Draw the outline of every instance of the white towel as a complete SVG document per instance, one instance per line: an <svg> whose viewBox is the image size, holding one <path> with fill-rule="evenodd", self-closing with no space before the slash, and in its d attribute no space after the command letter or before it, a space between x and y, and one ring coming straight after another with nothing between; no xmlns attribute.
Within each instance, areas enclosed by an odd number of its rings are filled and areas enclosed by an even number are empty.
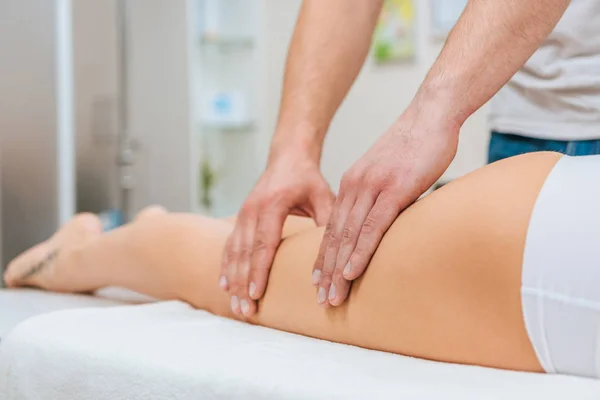
<svg viewBox="0 0 600 400"><path fill-rule="evenodd" d="M438 363L331 343L228 320L197 310L178 302L165 302L147 305L61 311L33 318L16 327L0 347L0 398L12 400L92 400L109 399L113 400L262 399L335 399L342 398L379 399L535 399L600 399L600 381L581 378L521 373Z"/></svg>
<svg viewBox="0 0 600 400"><path fill-rule="evenodd" d="M19 323L31 317L53 311L73 308L111 306L117 305L122 303L104 298L98 298L90 296L61 294L28 289L0 289L0 338L4 337L11 329Z"/></svg>
<svg viewBox="0 0 600 400"><path fill-rule="evenodd" d="M9 333L11 329L19 323L31 317L53 311L77 308L92 307L104 307L128 304L150 303L154 299L120 288L109 287L97 291L94 296L71 294L63 294L31 289L0 289L0 339Z"/></svg>

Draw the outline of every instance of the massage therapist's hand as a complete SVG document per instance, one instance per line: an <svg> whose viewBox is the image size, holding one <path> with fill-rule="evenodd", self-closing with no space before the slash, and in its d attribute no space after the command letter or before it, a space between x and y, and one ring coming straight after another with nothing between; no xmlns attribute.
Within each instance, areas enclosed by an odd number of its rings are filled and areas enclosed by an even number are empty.
<svg viewBox="0 0 600 400"><path fill-rule="evenodd" d="M235 227L226 244L219 283L221 288L228 291L231 298L231 307L235 314L250 317L256 312L257 306L256 301L262 297L265 291L270 270L276 250L281 240L282 229L287 216L291 214L310 217L319 225L326 225L334 200L334 196L319 170L318 162L296 148L281 154L270 161L268 166L259 181L242 206Z"/></svg>
<svg viewBox="0 0 600 400"><path fill-rule="evenodd" d="M400 212L411 204L441 176L455 156L458 139L459 127L444 126L431 120L418 121L410 115L415 113L408 111L375 143L375 145L344 174L338 195L325 231L313 272L313 284L318 285L318 303L324 305L341 305L348 296L351 281L362 275L383 236Z"/></svg>

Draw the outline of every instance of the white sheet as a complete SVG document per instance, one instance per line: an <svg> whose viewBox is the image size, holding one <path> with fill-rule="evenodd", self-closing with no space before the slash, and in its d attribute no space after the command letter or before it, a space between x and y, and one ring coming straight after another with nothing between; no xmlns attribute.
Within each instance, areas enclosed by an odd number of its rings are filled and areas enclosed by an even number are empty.
<svg viewBox="0 0 600 400"><path fill-rule="evenodd" d="M167 302L148 305L62 311L33 318L18 326L0 347L0 393L10 400L32 399L63 400L87 399L172 400L233 398L248 399L320 399L354 398L461 399L600 399L600 381L581 378L520 373L437 363L340 345L244 324L220 318L178 302Z"/></svg>
<svg viewBox="0 0 600 400"><path fill-rule="evenodd" d="M107 288L100 291L94 296L67 294L61 294L31 289L0 289L0 339L9 333L9 331L19 323L31 317L54 311L68 309L88 307L103 307L144 302L149 302L148 298L129 291L117 288Z"/></svg>

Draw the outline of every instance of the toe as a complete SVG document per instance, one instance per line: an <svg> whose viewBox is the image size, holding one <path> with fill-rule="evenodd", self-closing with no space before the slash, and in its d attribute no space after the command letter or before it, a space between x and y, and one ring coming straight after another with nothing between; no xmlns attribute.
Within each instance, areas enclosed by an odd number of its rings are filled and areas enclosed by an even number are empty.
<svg viewBox="0 0 600 400"><path fill-rule="evenodd" d="M13 271L14 270L13 266L13 262L11 262L7 267L4 273L3 278L5 285L10 288L17 286L14 280L14 276Z"/></svg>
<svg viewBox="0 0 600 400"><path fill-rule="evenodd" d="M157 205L152 205L143 209L137 214L136 219L138 220L156 217L157 216L161 216L168 213L167 209L161 206Z"/></svg>
<svg viewBox="0 0 600 400"><path fill-rule="evenodd" d="M79 213L68 223L76 227L76 229L92 233L103 233L103 228L101 219L95 214L91 213Z"/></svg>

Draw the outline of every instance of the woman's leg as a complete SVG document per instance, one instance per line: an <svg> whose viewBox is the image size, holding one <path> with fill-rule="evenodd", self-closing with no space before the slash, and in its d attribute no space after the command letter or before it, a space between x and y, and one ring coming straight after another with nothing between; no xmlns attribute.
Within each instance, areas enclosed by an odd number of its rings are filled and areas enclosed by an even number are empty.
<svg viewBox="0 0 600 400"><path fill-rule="evenodd" d="M310 229L291 236L282 242L275 259L265 297L259 304L259 312L250 322L300 334L363 347L436 360L529 371L541 371L523 324L520 295L522 255L528 223L535 201L546 177L560 156L552 153L538 153L495 163L450 184L419 201L401 214L385 236L363 277L354 283L348 301L340 307L325 309L318 306L310 274L322 234L322 229ZM80 290L76 283L83 280L92 288L108 285L122 286L163 299L181 299L199 308L232 318L228 297L217 285L221 252L233 224L190 215L168 214L145 218L121 229L94 238L63 253L59 252L54 264L57 280L47 287L54 290Z"/></svg>
<svg viewBox="0 0 600 400"><path fill-rule="evenodd" d="M139 229L131 229L140 225L142 230L150 228L148 232L162 228L155 222L170 214L162 206L149 206L141 211L131 223L108 233L103 233L102 224L98 216L88 213L79 214L57 231L51 238L29 249L11 261L6 270L5 281L9 287L22 286L32 286L53 291L66 292L90 292L108 285L102 283L106 278L102 275L110 269L106 267L99 277L95 270L100 261L107 257L110 264L119 263L118 257L122 254L109 252L90 264L91 268L82 268L75 259L82 253L88 253L90 244L100 248L106 246L110 249L114 241L113 237L128 242L130 235L134 235L136 239L141 239ZM282 233L283 238L308 229L315 228L314 222L306 218L290 216L286 221ZM209 232L215 226L233 226L238 218L234 216L219 220L192 215L189 218L198 219L201 228ZM110 241L106 240L105 236L110 236ZM100 243L95 242L102 236ZM130 271L123 271L125 275ZM143 288L139 292L146 292Z"/></svg>

